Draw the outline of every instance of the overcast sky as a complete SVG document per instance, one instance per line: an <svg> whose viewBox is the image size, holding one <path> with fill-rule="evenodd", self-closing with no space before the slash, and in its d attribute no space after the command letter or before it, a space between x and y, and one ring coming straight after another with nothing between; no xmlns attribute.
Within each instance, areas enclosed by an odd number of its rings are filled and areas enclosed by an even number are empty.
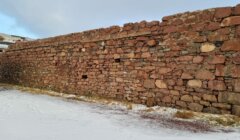
<svg viewBox="0 0 240 140"><path fill-rule="evenodd" d="M164 16L187 11L191 11L209 8L227 6L234 6L240 2L239 0L0 0L0 32L9 34L13 34L35 38L41 38L59 35L74 32L78 32L91 29L106 27L113 25L121 25L128 22L136 22L144 20L150 21L153 20L160 20Z"/></svg>

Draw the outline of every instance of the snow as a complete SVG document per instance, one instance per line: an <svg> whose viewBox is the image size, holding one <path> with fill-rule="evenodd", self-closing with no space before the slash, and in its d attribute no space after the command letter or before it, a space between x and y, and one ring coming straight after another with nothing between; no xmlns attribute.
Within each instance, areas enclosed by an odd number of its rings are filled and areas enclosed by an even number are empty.
<svg viewBox="0 0 240 140"><path fill-rule="evenodd" d="M53 97L45 95L33 94L16 90L5 90L0 92L0 139L3 140L71 140L75 139L82 140L177 140L221 140L240 140L240 130L238 129L232 132L227 133L221 132L200 132L196 133L189 131L165 127L139 117L139 114L135 113L135 111L128 111L95 103L84 102L69 100L58 97Z"/></svg>

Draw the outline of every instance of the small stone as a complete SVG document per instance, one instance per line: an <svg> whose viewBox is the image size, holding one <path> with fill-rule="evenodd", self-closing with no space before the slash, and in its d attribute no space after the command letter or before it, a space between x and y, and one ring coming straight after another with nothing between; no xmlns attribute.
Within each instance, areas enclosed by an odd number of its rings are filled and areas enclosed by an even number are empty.
<svg viewBox="0 0 240 140"><path fill-rule="evenodd" d="M154 80L148 79L149 80L144 80L144 87L147 88L155 88L155 85Z"/></svg>
<svg viewBox="0 0 240 140"><path fill-rule="evenodd" d="M240 106L234 105L232 109L233 114L239 116L240 116Z"/></svg>
<svg viewBox="0 0 240 140"><path fill-rule="evenodd" d="M181 98L182 101L189 102L193 102L193 97L189 95L183 95Z"/></svg>
<svg viewBox="0 0 240 140"><path fill-rule="evenodd" d="M213 103L212 106L215 107L223 109L231 109L231 105L222 103Z"/></svg>
<svg viewBox="0 0 240 140"><path fill-rule="evenodd" d="M211 72L207 70L203 69L201 70L200 70L196 73L195 77L197 78L195 79L207 80L211 80L215 79L215 75Z"/></svg>
<svg viewBox="0 0 240 140"><path fill-rule="evenodd" d="M175 96L179 96L180 95L179 91L175 90L170 90L170 94L174 95Z"/></svg>
<svg viewBox="0 0 240 140"><path fill-rule="evenodd" d="M181 107L186 108L187 106L187 104L183 101L176 101L176 105L177 105Z"/></svg>
<svg viewBox="0 0 240 140"><path fill-rule="evenodd" d="M161 74L165 74L171 72L173 70L170 68L159 68L159 73Z"/></svg>
<svg viewBox="0 0 240 140"><path fill-rule="evenodd" d="M152 56L151 55L149 52L145 52L141 54L143 55L140 57L144 58L148 58Z"/></svg>
<svg viewBox="0 0 240 140"><path fill-rule="evenodd" d="M225 56L221 55L217 55L215 56L209 56L207 61L208 61L209 64L223 64L225 61Z"/></svg>
<svg viewBox="0 0 240 140"><path fill-rule="evenodd" d="M221 48L221 51L240 51L240 44L239 46L240 42L240 39L231 39L233 40L225 41Z"/></svg>
<svg viewBox="0 0 240 140"><path fill-rule="evenodd" d="M221 26L224 27L228 26L239 25L240 23L240 16L232 16L227 18L226 18L222 21Z"/></svg>
<svg viewBox="0 0 240 140"><path fill-rule="evenodd" d="M202 53L203 52L209 52L213 51L216 47L214 44L208 43L206 43L202 45L200 49Z"/></svg>
<svg viewBox="0 0 240 140"><path fill-rule="evenodd" d="M213 102L217 102L217 99L215 95L203 94L203 100Z"/></svg>
<svg viewBox="0 0 240 140"><path fill-rule="evenodd" d="M150 107L154 106L154 98L148 98L146 103L147 107Z"/></svg>
<svg viewBox="0 0 240 140"><path fill-rule="evenodd" d="M189 80L187 84L188 86L194 88L198 88L202 87L202 81L198 80Z"/></svg>
<svg viewBox="0 0 240 140"><path fill-rule="evenodd" d="M182 73L181 78L182 79L193 79L193 76L191 74L187 73Z"/></svg>
<svg viewBox="0 0 240 140"><path fill-rule="evenodd" d="M196 64L203 62L203 59L205 59L201 56L197 56L193 58L193 63L197 63Z"/></svg>
<svg viewBox="0 0 240 140"><path fill-rule="evenodd" d="M210 106L211 105L210 102L204 101L200 101L200 104L206 106Z"/></svg>
<svg viewBox="0 0 240 140"><path fill-rule="evenodd" d="M166 89L167 88L167 84L164 82L162 81L164 80L156 80L155 84L158 88L162 89Z"/></svg>
<svg viewBox="0 0 240 140"><path fill-rule="evenodd" d="M226 90L226 86L224 82L223 81L213 80L208 82L208 87L212 90L216 90L221 91Z"/></svg>
<svg viewBox="0 0 240 140"><path fill-rule="evenodd" d="M204 112L214 114L220 114L222 112L220 110L214 107L206 107L208 108L204 108L203 111Z"/></svg>
<svg viewBox="0 0 240 140"><path fill-rule="evenodd" d="M162 100L162 102L167 103L171 103L172 100L170 96L165 96Z"/></svg>
<svg viewBox="0 0 240 140"><path fill-rule="evenodd" d="M147 43L148 46L154 46L158 43L154 40L149 40Z"/></svg>
<svg viewBox="0 0 240 140"><path fill-rule="evenodd" d="M203 106L197 103L190 103L188 106L189 109L193 111L200 112L203 110Z"/></svg>

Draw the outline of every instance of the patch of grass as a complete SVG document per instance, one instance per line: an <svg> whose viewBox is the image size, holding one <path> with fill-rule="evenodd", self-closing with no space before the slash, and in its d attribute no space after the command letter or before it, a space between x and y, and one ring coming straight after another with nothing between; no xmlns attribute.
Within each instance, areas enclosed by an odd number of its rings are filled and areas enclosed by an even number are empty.
<svg viewBox="0 0 240 140"><path fill-rule="evenodd" d="M236 116L224 116L222 117L213 117L209 118L209 120L214 122L218 124L219 125L226 126L230 126L239 125L240 123L240 118Z"/></svg>
<svg viewBox="0 0 240 140"><path fill-rule="evenodd" d="M192 119L194 117L194 113L193 112L185 111L177 111L174 116L175 118L188 119Z"/></svg>

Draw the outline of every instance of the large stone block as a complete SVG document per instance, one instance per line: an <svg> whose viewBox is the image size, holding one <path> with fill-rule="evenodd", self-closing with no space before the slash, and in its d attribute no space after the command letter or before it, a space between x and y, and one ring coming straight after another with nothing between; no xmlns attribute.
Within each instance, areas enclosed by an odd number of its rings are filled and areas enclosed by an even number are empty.
<svg viewBox="0 0 240 140"><path fill-rule="evenodd" d="M197 103L190 103L188 106L189 109L193 111L200 112L203 110L203 106Z"/></svg>
<svg viewBox="0 0 240 140"><path fill-rule="evenodd" d="M221 92L220 94L219 92L218 98L218 102L225 103L233 104L236 105L240 105L240 94L239 93L227 92Z"/></svg>
<svg viewBox="0 0 240 140"><path fill-rule="evenodd" d="M144 81L144 85L142 85L146 88L155 88L155 80L149 79L145 80Z"/></svg>
<svg viewBox="0 0 240 140"><path fill-rule="evenodd" d="M240 106L234 105L232 109L232 113L235 115L240 116Z"/></svg>
<svg viewBox="0 0 240 140"><path fill-rule="evenodd" d="M232 7L224 7L222 8L217 8L215 12L215 17L218 18L224 18L230 16L232 12Z"/></svg>
<svg viewBox="0 0 240 140"><path fill-rule="evenodd" d="M240 79L236 79L235 81L234 79L234 91L236 92L240 92Z"/></svg>
<svg viewBox="0 0 240 140"><path fill-rule="evenodd" d="M195 79L208 80L213 80L215 77L213 73L207 70L203 69L201 70L200 70L196 73L195 77L197 78Z"/></svg>
<svg viewBox="0 0 240 140"><path fill-rule="evenodd" d="M200 80L189 80L187 84L189 87L196 88L200 88L202 85L202 81Z"/></svg>
<svg viewBox="0 0 240 140"><path fill-rule="evenodd" d="M189 102L193 102L193 97L190 95L183 95L181 98L182 101Z"/></svg>
<svg viewBox="0 0 240 140"><path fill-rule="evenodd" d="M212 80L208 82L208 88L210 88L212 90L216 90L221 91L226 90L226 86L224 82L222 81L214 80Z"/></svg>
<svg viewBox="0 0 240 140"><path fill-rule="evenodd" d="M221 26L224 27L228 26L239 25L240 23L240 16L233 16L231 17L226 18L222 21Z"/></svg>
<svg viewBox="0 0 240 140"><path fill-rule="evenodd" d="M216 102L217 102L217 99L215 95L203 94L203 98L205 101Z"/></svg>
<svg viewBox="0 0 240 140"><path fill-rule="evenodd" d="M221 48L222 51L240 51L240 39L231 39L233 40L225 41Z"/></svg>

